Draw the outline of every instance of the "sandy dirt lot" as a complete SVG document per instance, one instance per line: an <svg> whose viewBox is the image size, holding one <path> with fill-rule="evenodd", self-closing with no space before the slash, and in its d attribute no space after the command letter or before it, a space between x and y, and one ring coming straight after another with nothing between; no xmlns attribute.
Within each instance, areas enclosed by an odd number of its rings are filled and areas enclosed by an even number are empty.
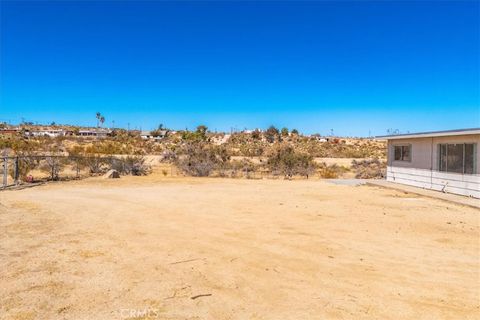
<svg viewBox="0 0 480 320"><path fill-rule="evenodd" d="M167 178L154 175L147 177L123 177L119 180L90 179L76 182L58 183L22 190L0 192L0 319L476 319L480 318L480 215L475 209L410 194L367 186L358 187L335 185L317 180L304 181Z"/></svg>

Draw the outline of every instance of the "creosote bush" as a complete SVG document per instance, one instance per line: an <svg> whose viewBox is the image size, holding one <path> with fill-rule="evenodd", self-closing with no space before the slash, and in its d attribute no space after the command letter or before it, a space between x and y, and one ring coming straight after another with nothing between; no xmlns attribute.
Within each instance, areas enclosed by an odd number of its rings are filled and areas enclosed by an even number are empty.
<svg viewBox="0 0 480 320"><path fill-rule="evenodd" d="M368 160L362 160L358 161L354 160L352 162L352 167L356 172L356 178L361 179L383 179L386 175L386 162L378 159L370 159Z"/></svg>
<svg viewBox="0 0 480 320"><path fill-rule="evenodd" d="M298 152L292 147L288 145L279 145L268 157L267 162L267 166L274 175L284 175L285 178L290 179L295 175L303 176L307 178L315 172L316 166L311 155Z"/></svg>
<svg viewBox="0 0 480 320"><path fill-rule="evenodd" d="M178 168L188 175L202 177L209 176L214 170L223 168L230 159L224 148L214 146L201 142L191 142L185 144L181 150L181 156L178 157L175 162Z"/></svg>
<svg viewBox="0 0 480 320"><path fill-rule="evenodd" d="M109 169L113 169L117 171L122 175L129 175L140 176L147 175L151 173L151 165L146 164L146 160L144 156L138 155L133 156L119 157L112 157L108 158Z"/></svg>
<svg viewBox="0 0 480 320"><path fill-rule="evenodd" d="M59 180L59 174L64 167L66 163L67 163L66 158L55 156L47 156L43 162L42 163L40 167L41 170L49 174L49 179L52 180Z"/></svg>

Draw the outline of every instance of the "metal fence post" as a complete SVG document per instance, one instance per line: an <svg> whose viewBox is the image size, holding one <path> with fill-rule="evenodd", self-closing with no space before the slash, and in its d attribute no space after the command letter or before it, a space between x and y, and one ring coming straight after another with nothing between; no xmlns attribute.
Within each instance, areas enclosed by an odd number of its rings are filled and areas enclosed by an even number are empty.
<svg viewBox="0 0 480 320"><path fill-rule="evenodd" d="M79 178L80 168L79 164L79 160L78 158L75 158L76 160L75 159L76 163L76 176L77 180Z"/></svg>
<svg viewBox="0 0 480 320"><path fill-rule="evenodd" d="M19 181L19 157L17 156L15 157L14 168L14 184L17 185Z"/></svg>
<svg viewBox="0 0 480 320"><path fill-rule="evenodd" d="M3 187L4 189L7 185L8 181L7 182L8 176L8 157L4 157L3 160L3 170L4 168L3 177Z"/></svg>

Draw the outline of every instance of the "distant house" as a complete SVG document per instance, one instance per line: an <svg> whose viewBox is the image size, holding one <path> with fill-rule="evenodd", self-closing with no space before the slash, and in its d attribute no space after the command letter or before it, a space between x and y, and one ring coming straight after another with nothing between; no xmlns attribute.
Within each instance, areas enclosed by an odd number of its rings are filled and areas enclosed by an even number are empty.
<svg viewBox="0 0 480 320"><path fill-rule="evenodd" d="M480 143L480 128L407 134L403 134L375 137L388 140L387 181L404 184L451 193L480 198L480 151L478 147Z"/></svg>
<svg viewBox="0 0 480 320"><path fill-rule="evenodd" d="M102 129L86 129L82 130L79 130L77 134L77 136L82 137L86 137L105 138L112 133L111 132L110 130Z"/></svg>
<svg viewBox="0 0 480 320"><path fill-rule="evenodd" d="M143 139L148 140L159 141L166 137L168 133L167 130L158 130L154 132L150 131L141 131L140 133L140 137Z"/></svg>
<svg viewBox="0 0 480 320"><path fill-rule="evenodd" d="M0 129L0 135L10 136L15 135L17 135L21 130L17 128L4 128Z"/></svg>
<svg viewBox="0 0 480 320"><path fill-rule="evenodd" d="M28 133L29 136L40 137L50 137L52 138L66 135L66 131L62 129L38 129L34 130L29 130Z"/></svg>
<svg viewBox="0 0 480 320"><path fill-rule="evenodd" d="M312 134L310 137L318 141L324 143L322 142L327 142L331 139L328 137L323 137L319 134Z"/></svg>

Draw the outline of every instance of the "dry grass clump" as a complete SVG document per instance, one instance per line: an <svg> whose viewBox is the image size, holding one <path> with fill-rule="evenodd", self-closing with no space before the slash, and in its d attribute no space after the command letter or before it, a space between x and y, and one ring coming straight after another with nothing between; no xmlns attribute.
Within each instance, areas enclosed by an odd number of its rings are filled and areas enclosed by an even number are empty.
<svg viewBox="0 0 480 320"><path fill-rule="evenodd" d="M229 166L230 167L229 174L230 177L237 177L241 175L250 180L258 169L258 166L249 159L243 159L241 160L234 160L230 161Z"/></svg>
<svg viewBox="0 0 480 320"><path fill-rule="evenodd" d="M350 170L344 166L340 166L336 164L328 165L326 163L322 163L319 167L320 167L319 171L318 171L321 178L328 179L333 179L338 178L346 172Z"/></svg>
<svg viewBox="0 0 480 320"><path fill-rule="evenodd" d="M368 160L363 160L359 161L353 160L352 163L352 167L356 172L355 177L359 179L383 179L386 175L386 162L378 159L370 159Z"/></svg>

